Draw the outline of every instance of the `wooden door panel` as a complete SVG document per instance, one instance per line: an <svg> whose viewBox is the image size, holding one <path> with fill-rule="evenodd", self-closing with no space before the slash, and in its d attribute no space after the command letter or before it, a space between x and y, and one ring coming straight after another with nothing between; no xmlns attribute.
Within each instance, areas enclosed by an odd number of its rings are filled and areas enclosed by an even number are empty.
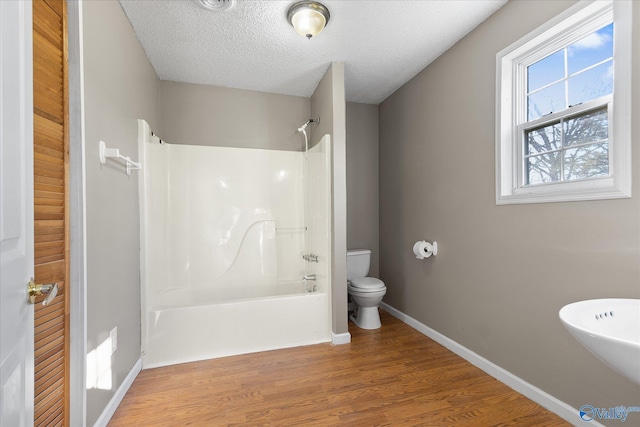
<svg viewBox="0 0 640 427"><path fill-rule="evenodd" d="M51 282L56 277L60 277L61 274L64 274L65 268L65 262L63 261L61 262L57 262L40 265L35 267L35 275L38 277L42 277L45 282ZM50 307L53 303L49 305Z"/></svg>
<svg viewBox="0 0 640 427"><path fill-rule="evenodd" d="M58 295L48 306L36 305L34 324L35 363L34 406L34 426L67 425L68 413L68 307L69 301L66 284L69 272L68 257L69 246L68 183L67 99L66 54L66 5L64 1L52 0L33 0L33 40L34 116L34 246L35 278L38 283L56 282L58 286Z"/></svg>

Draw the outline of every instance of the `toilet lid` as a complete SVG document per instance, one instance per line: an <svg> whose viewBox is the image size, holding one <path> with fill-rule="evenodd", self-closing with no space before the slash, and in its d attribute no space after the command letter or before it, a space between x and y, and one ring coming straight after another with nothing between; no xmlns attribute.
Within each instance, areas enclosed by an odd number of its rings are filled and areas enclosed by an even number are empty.
<svg viewBox="0 0 640 427"><path fill-rule="evenodd" d="M370 277L361 277L363 278L358 278L351 280L351 285L355 288L371 290L385 288L385 283L380 280L376 278Z"/></svg>

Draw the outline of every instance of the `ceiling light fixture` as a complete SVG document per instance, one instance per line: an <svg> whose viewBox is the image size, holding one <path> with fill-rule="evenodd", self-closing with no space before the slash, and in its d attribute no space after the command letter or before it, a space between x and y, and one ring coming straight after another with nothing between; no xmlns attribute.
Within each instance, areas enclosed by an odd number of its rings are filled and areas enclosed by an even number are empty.
<svg viewBox="0 0 640 427"><path fill-rule="evenodd" d="M320 33L328 23L330 18L330 13L326 6L315 1L301 1L292 5L289 9L287 14L287 18L289 22L299 34L304 36L309 39L314 36Z"/></svg>

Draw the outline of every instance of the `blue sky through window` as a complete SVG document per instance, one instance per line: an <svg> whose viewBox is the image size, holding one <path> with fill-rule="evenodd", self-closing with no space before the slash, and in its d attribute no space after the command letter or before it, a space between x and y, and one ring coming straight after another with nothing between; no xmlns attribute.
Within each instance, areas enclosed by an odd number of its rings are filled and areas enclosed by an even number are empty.
<svg viewBox="0 0 640 427"><path fill-rule="evenodd" d="M613 24L609 24L566 47L527 67L527 112L527 121L533 120L539 117L603 96L611 94L613 90Z"/></svg>

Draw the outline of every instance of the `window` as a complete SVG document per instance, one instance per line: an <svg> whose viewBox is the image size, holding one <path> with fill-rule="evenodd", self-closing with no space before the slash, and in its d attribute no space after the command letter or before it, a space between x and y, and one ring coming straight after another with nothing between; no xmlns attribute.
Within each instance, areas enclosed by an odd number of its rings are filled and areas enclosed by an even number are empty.
<svg viewBox="0 0 640 427"><path fill-rule="evenodd" d="M630 91L631 69L631 2L590 2L582 1L542 27L497 54L496 204L531 203L630 197L631 178Z"/></svg>

